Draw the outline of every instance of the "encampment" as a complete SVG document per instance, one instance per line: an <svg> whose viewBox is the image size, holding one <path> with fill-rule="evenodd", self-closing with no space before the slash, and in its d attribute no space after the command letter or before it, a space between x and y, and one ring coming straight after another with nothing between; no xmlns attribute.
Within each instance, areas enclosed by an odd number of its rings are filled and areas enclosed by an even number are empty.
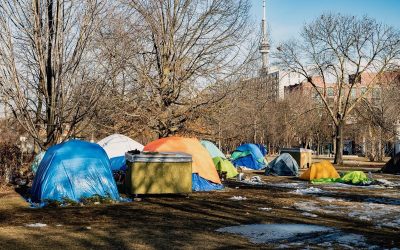
<svg viewBox="0 0 400 250"><path fill-rule="evenodd" d="M103 148L96 144L78 140L72 140L50 147L47 151L40 164L33 182L31 190L31 200L34 202L44 202L47 200L53 200L62 201L66 199L78 201L84 198L88 198L96 195L113 199L119 199L119 196L116 184L113 178L108 157Z"/></svg>
<svg viewBox="0 0 400 250"><path fill-rule="evenodd" d="M325 160L317 163L313 163L310 168L303 173L299 178L305 180L310 180L326 178L340 178L340 176L334 167L329 161Z"/></svg>
<svg viewBox="0 0 400 250"><path fill-rule="evenodd" d="M208 191L222 189L223 187L222 185L216 169L210 156L207 150L202 146L198 140L194 138L190 138L178 137L170 137L159 139L148 144L144 147L144 151L157 152L181 152L186 153L192 155L192 183L192 187L194 191Z"/></svg>
<svg viewBox="0 0 400 250"><path fill-rule="evenodd" d="M394 174L399 174L400 172L400 153L398 153L387 162L381 170L383 173Z"/></svg>
<svg viewBox="0 0 400 250"><path fill-rule="evenodd" d="M243 144L240 146L233 152L231 157L233 162L234 166L239 167L239 166L257 170L262 169L266 167L266 161L264 157L267 152L266 152L265 148L261 145L252 144L248 143L249 144Z"/></svg>
<svg viewBox="0 0 400 250"><path fill-rule="evenodd" d="M120 170L124 170L126 167L125 157L125 153L131 150L137 150L142 151L144 146L128 137L120 134L114 134L104 138L97 143L105 150L110 160L111 166L112 171Z"/></svg>
<svg viewBox="0 0 400 250"><path fill-rule="evenodd" d="M287 153L283 153L270 162L267 167L265 173L267 175L289 176L297 176L299 171L299 167L296 161L291 155Z"/></svg>
<svg viewBox="0 0 400 250"><path fill-rule="evenodd" d="M210 155L218 172L223 173L221 172L226 172L226 178L232 178L237 177L238 173L236 169L230 161L226 159L226 156L220 151L216 145L209 141L203 140L201 142L202 146L206 148Z"/></svg>

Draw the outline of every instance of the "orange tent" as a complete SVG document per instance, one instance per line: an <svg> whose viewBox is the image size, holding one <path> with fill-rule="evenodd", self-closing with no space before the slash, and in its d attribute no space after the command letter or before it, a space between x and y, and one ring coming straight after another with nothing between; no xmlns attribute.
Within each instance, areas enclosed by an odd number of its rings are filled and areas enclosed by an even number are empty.
<svg viewBox="0 0 400 250"><path fill-rule="evenodd" d="M217 184L221 184L221 182L215 167L213 161L208 152L200 143L197 139L193 138L173 137L167 137L151 142L144 147L144 151L157 152L181 152L186 153L192 155L192 172L197 174L203 178Z"/></svg>
<svg viewBox="0 0 400 250"><path fill-rule="evenodd" d="M305 180L311 180L325 178L340 178L340 176L334 167L329 161L325 160L320 162L312 164L310 168L302 174L299 178Z"/></svg>

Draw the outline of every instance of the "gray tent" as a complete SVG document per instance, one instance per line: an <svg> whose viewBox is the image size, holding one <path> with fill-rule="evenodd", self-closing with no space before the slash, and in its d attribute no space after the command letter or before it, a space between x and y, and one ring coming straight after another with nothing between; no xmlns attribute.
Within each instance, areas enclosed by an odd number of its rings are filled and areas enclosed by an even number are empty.
<svg viewBox="0 0 400 250"><path fill-rule="evenodd" d="M299 167L296 161L291 155L287 153L283 153L269 163L266 169L265 174L268 175L289 176L298 176L299 171Z"/></svg>
<svg viewBox="0 0 400 250"><path fill-rule="evenodd" d="M389 160L381 170L383 173L396 174L400 174L400 153L397 154Z"/></svg>

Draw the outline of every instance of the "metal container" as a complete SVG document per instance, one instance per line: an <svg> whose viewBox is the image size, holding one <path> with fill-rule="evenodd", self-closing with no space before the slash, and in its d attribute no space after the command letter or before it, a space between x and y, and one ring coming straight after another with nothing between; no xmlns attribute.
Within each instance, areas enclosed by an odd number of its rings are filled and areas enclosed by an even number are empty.
<svg viewBox="0 0 400 250"><path fill-rule="evenodd" d="M284 153L288 153L289 154L295 159L298 164L300 169L305 169L311 166L312 162L312 153L313 151L309 149L299 148L284 148L280 150L280 154Z"/></svg>
<svg viewBox="0 0 400 250"><path fill-rule="evenodd" d="M142 152L138 154L127 152L125 155L127 166L127 170L125 182L126 191L130 194L163 194L186 193L192 192L192 156L184 153L170 152Z"/></svg>

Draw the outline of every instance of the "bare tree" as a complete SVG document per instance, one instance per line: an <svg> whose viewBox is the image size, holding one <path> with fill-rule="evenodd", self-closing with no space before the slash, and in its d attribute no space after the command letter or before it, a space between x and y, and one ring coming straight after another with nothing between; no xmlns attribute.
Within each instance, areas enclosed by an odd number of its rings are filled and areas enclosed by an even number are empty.
<svg viewBox="0 0 400 250"><path fill-rule="evenodd" d="M8 98L7 104L19 122L41 148L46 148L58 142L75 135L84 127L84 122L90 118L97 105L97 101L102 92L104 85L97 77L95 67L91 62L91 55L87 49L90 45L93 32L98 26L98 18L102 9L103 3L98 0L73 1L65 0L25 0L17 1L5 0L0 3L0 86L2 91Z"/></svg>
<svg viewBox="0 0 400 250"><path fill-rule="evenodd" d="M201 114L197 111L203 106L212 104L221 100L226 94L216 95L219 86L234 81L243 70L244 64L249 58L243 46L248 38L249 30L248 12L250 7L248 0L231 1L225 0L197 1L193 0L165 1L158 0L150 1L121 1L125 3L119 8L127 8L130 15L134 17L133 24L137 27L130 29L138 32L133 48L137 52L130 60L128 67L133 68L135 81L131 84L143 85L139 108L133 112L146 120L148 125L160 138L181 131L188 120L193 120Z"/></svg>
<svg viewBox="0 0 400 250"><path fill-rule="evenodd" d="M359 18L337 14L328 14L321 16L311 23L305 26L301 35L301 41L288 41L279 46L276 56L280 65L289 70L302 74L315 89L322 101L335 126L335 136L336 144L335 163L339 164L343 163L343 130L346 120L359 102L372 88L373 84L378 84L380 76L387 70L391 69L396 62L398 62L400 49L399 31L391 27L379 23L368 17ZM351 98L352 89L358 84L363 73L373 73L374 77L367 86L367 91L355 99ZM333 101L329 100L327 94L327 86L330 82L334 83L335 97ZM322 87L317 83L315 76L322 80ZM354 76L349 81L349 75Z"/></svg>

